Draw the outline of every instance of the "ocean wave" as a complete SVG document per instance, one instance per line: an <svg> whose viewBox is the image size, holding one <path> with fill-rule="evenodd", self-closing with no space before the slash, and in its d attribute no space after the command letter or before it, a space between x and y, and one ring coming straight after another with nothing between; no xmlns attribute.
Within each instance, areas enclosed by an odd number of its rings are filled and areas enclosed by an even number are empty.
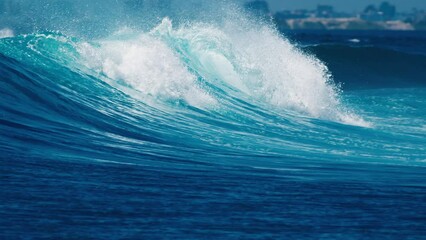
<svg viewBox="0 0 426 240"><path fill-rule="evenodd" d="M423 57L370 47L321 46L300 48L274 29L267 21L242 14L222 1L180 0L99 0L83 1L62 0L14 1L5 1L8 12L4 26L10 26L16 33L0 40L0 234L3 239L56 239L71 238L94 239L253 239L282 239L328 239L389 239L420 238L424 237L426 152L426 89L409 82L416 71L420 80L424 75ZM390 88L393 75L406 79L405 88ZM376 88L362 87L364 83L376 83ZM365 38L359 43L348 43L345 35L343 43L363 45ZM14 13L9 6L21 6ZM423 42L421 37L411 42ZM345 90L352 83L353 89Z"/></svg>
<svg viewBox="0 0 426 240"><path fill-rule="evenodd" d="M7 116L5 133L15 124L10 119L19 118L22 126L15 134L24 135L32 142L44 141L48 152L53 155L79 152L79 156L95 156L100 161L116 161L117 155L125 155L123 162L130 163L142 154L147 164L159 164L160 160L187 163L187 154L191 155L194 162L206 164L225 159L217 156L277 156L301 159L339 159L380 162L379 155L389 164L422 158L420 143L413 123L425 124L414 115L400 120L390 112L373 110L375 99L341 91L333 82L333 76L325 63L295 46L267 25L257 25L250 22L227 22L223 25L198 22L176 26L166 17L160 24L148 31L122 30L108 37L90 41L55 32L48 32L18 36L0 40L0 50L2 54L3 93L2 112ZM382 138L389 130L395 137L384 143ZM41 133L26 136L24 129L34 132L44 129ZM384 106L390 99L380 99L378 106ZM377 153L376 148L385 145L387 150ZM6 143L11 136L5 134L2 138ZM401 141L407 144L403 149L397 145ZM63 139L65 132L69 133L68 140ZM407 130L411 137L404 139ZM405 103L396 107L402 110ZM404 99L416 99L410 95ZM415 106L424 104L418 101Z"/></svg>

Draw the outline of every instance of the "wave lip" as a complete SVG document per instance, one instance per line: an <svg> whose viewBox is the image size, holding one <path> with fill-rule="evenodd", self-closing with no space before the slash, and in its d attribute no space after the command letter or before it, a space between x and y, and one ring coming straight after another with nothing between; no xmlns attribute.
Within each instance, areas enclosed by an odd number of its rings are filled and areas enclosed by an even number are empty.
<svg viewBox="0 0 426 240"><path fill-rule="evenodd" d="M190 72L176 54L164 43L147 34L139 34L131 39L124 40L102 40L94 44L84 44L80 45L79 50L83 57L83 61L86 66L100 74L105 75L107 78L118 81L121 87L128 87L140 93L132 96L142 100L148 97L169 101L178 100L185 100L188 104L200 107L203 105L215 103L215 99L197 85L197 78L194 74Z"/></svg>

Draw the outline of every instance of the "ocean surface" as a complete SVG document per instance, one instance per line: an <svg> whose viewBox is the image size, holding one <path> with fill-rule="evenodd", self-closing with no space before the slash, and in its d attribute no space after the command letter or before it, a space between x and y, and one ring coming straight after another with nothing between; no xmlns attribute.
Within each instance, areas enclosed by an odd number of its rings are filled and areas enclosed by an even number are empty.
<svg viewBox="0 0 426 240"><path fill-rule="evenodd" d="M0 239L426 239L426 32L318 32L314 31L278 32L268 22L254 21L235 13L218 21L178 19L173 15L157 19L151 27L143 29L123 28L88 36L84 29L79 33L53 27L28 31L11 26L1 31L0 56Z"/></svg>

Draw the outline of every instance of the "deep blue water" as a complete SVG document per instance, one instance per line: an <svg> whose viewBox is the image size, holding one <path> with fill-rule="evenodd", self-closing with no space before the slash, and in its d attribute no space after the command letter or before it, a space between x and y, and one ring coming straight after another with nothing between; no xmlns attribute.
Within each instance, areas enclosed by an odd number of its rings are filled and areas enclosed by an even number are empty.
<svg viewBox="0 0 426 240"><path fill-rule="evenodd" d="M124 28L112 33L87 37L70 31L43 30L5 35L0 42L0 239L346 239L424 239L426 235L426 32L277 32L269 25L251 21L235 13L218 21L200 20L181 23L171 17L160 19L149 30Z"/></svg>

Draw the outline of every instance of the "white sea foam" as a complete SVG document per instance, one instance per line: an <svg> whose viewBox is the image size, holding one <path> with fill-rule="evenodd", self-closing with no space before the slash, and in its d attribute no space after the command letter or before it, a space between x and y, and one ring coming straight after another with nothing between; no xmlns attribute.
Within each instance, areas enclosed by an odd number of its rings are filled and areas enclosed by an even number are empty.
<svg viewBox="0 0 426 240"><path fill-rule="evenodd" d="M208 106L216 103L216 100L205 91L197 85L197 77L188 71L186 67L174 52L164 43L146 34L141 34L134 38L125 40L103 40L95 45L83 44L80 47L80 52L85 56L88 66L112 79L120 81L124 84L139 92L139 98L145 98L150 97L167 101L180 100L184 100L189 104L198 107Z"/></svg>
<svg viewBox="0 0 426 240"><path fill-rule="evenodd" d="M243 94L259 101L263 101L277 108L290 109L305 113L313 117L337 121L352 125L369 126L369 124L345 108L339 100L339 90L333 85L330 72L320 60L301 51L271 28L267 26L246 21L233 19L219 26L212 24L189 24L174 28L171 21L166 18L161 24L148 33L132 34L127 30L124 37L100 41L94 44L83 44L80 51L85 58L89 67L138 91L142 97L151 97L168 100L182 100L197 107L204 107L216 104L218 100L198 83L198 79L202 79L233 94Z"/></svg>
<svg viewBox="0 0 426 240"><path fill-rule="evenodd" d="M189 59L191 67L204 74L207 79L216 85L220 82L260 100L267 102L279 108L292 109L306 113L314 117L334 120L353 125L368 126L369 124L343 107L339 100L339 90L333 85L330 73L325 65L318 59L304 53L269 27L234 19L223 26L219 27L203 24L196 24L173 29L170 21L166 18L153 32L157 35L161 36L163 40L173 44L179 43Z"/></svg>
<svg viewBox="0 0 426 240"><path fill-rule="evenodd" d="M361 41L361 40L354 38L353 39L349 39L348 41L354 43L360 43Z"/></svg>
<svg viewBox="0 0 426 240"><path fill-rule="evenodd" d="M5 29L1 29L0 32L0 39L5 38L7 38L14 37L14 33L13 30L12 30L8 28L3 28Z"/></svg>

